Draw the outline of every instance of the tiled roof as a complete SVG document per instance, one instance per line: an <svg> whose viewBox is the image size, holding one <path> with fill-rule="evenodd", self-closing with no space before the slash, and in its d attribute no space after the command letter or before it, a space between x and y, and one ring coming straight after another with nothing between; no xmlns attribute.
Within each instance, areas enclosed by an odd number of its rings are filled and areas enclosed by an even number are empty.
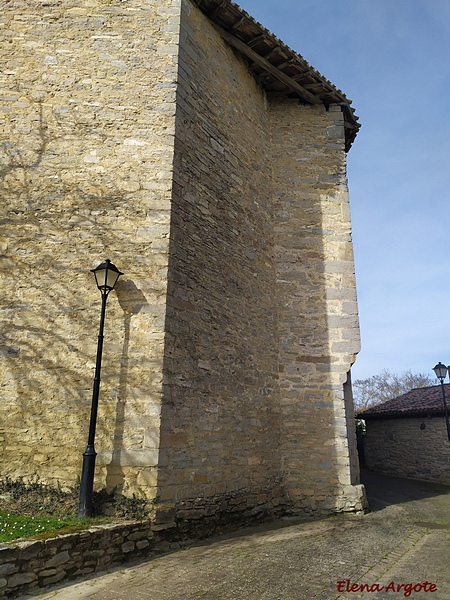
<svg viewBox="0 0 450 600"><path fill-rule="evenodd" d="M364 420L369 419L395 418L445 414L442 393L441 385L414 389L400 396L368 409L356 412L356 417ZM450 406L450 384L445 384L444 386L447 405Z"/></svg>
<svg viewBox="0 0 450 600"><path fill-rule="evenodd" d="M350 100L335 86L315 69L300 55L292 50L272 33L266 29L241 8L231 0L192 0L213 23L224 39L244 56L256 78L267 92L281 92L296 96L304 103L329 105L334 104L340 105L343 111L346 140L346 150L348 151L360 127Z"/></svg>

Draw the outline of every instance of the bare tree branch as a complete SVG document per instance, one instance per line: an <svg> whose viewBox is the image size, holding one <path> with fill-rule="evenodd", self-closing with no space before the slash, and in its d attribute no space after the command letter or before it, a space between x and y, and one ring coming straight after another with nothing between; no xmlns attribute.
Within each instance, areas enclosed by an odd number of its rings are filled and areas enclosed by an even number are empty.
<svg viewBox="0 0 450 600"><path fill-rule="evenodd" d="M423 373L413 373L409 370L400 374L392 373L386 369L379 374L362 380L355 380L353 383L353 393L355 410L362 410L382 403L393 398L395 398L415 388L425 387L436 384L433 378Z"/></svg>

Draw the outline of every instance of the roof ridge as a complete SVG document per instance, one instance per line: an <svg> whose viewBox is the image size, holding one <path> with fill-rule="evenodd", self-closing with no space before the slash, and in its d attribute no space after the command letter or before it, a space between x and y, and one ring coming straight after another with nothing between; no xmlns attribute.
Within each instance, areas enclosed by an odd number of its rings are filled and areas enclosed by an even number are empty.
<svg viewBox="0 0 450 600"><path fill-rule="evenodd" d="M441 384L436 385L413 388L401 395L376 405L363 410L356 411L357 418L365 419L368 418L379 418L417 416L431 414L444 414L444 407L441 392ZM445 388L450 388L450 384L444 384Z"/></svg>

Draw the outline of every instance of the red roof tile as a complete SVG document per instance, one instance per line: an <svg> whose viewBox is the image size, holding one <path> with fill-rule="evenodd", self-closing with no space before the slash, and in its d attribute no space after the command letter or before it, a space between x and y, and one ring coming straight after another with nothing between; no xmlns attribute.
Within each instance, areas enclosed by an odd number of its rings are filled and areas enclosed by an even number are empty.
<svg viewBox="0 0 450 600"><path fill-rule="evenodd" d="M441 385L434 386L414 389L398 397L385 402L381 404L356 413L356 418L365 419L398 418L431 415L445 415ZM444 387L447 404L450 408L450 384L445 384Z"/></svg>

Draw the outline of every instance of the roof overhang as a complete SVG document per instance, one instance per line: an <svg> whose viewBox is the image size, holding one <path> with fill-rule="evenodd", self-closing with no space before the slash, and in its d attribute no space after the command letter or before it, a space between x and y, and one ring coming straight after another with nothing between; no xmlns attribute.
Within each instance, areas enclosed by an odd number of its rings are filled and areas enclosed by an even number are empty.
<svg viewBox="0 0 450 600"><path fill-rule="evenodd" d="M346 152L350 149L360 127L350 100L337 88L317 71L301 56L292 50L280 40L252 18L251 16L230 0L191 0L210 19L225 41L241 53L247 61L250 69L261 85L268 92L284 93L298 98L300 102L307 104L321 104L328 108L331 104L341 106L344 117Z"/></svg>
<svg viewBox="0 0 450 600"><path fill-rule="evenodd" d="M413 418L422 418L445 417L445 412L443 411L429 410L431 411L423 410L413 410L409 411L386 413L370 414L364 415L364 413L355 414L355 418L359 420L369 421L374 420L400 419Z"/></svg>

